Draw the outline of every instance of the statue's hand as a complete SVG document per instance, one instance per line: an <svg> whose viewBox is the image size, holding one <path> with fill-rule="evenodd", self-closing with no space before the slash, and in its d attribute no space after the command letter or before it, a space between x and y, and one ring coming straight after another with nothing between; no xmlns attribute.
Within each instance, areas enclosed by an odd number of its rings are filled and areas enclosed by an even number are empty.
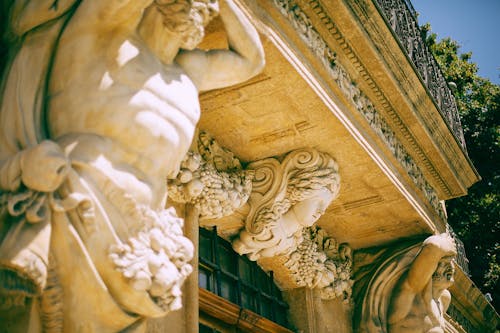
<svg viewBox="0 0 500 333"><path fill-rule="evenodd" d="M430 236L424 242L424 246L432 246L439 250L443 252L443 256L455 256L457 253L456 245L454 239L450 235L446 233L442 233L442 234Z"/></svg>
<svg viewBox="0 0 500 333"><path fill-rule="evenodd" d="M55 143L51 141L43 141L38 145L24 150L21 159L21 174L22 182L30 189L42 192L51 192L56 190L61 184L65 178L70 167L68 158L64 154L61 148Z"/></svg>

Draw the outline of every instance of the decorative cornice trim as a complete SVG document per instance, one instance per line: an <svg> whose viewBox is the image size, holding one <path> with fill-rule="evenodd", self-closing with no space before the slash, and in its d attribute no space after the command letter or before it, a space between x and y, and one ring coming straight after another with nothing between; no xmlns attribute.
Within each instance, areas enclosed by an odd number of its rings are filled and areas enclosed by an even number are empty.
<svg viewBox="0 0 500 333"><path fill-rule="evenodd" d="M348 73L335 57L335 53L329 46L314 27L311 21L295 0L272 0L283 16L289 19L292 25L298 32L300 37L318 58L324 66L347 99L351 102L359 113L363 116L370 126L384 142L398 161L403 167L414 183L422 192L441 219L446 222L446 217L436 193L424 177L422 172L389 125L379 112L375 108L370 99L361 91ZM382 105L393 112L391 114L403 129L403 123L368 73L334 23L328 16L317 0L309 0L311 7L331 33L333 37L337 39L343 50L351 60L354 66L360 71L361 75L382 101ZM410 133L406 132L405 136L414 146L422 155L422 160L428 162L424 165L438 178L438 183L444 183L423 153L416 144Z"/></svg>

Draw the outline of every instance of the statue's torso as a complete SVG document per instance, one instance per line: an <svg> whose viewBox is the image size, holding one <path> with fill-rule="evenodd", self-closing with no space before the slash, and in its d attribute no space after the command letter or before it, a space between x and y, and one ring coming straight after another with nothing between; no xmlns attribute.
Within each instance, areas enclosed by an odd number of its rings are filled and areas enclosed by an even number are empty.
<svg viewBox="0 0 500 333"><path fill-rule="evenodd" d="M413 300L413 303L406 317L399 321L389 326L389 333L426 333L431 332L436 333L443 332L439 324L440 323L435 323L440 314L440 305L435 300L431 299L429 304L425 304L424 297L417 294Z"/></svg>
<svg viewBox="0 0 500 333"><path fill-rule="evenodd" d="M131 165L149 178L161 181L167 174L175 171L190 145L199 115L198 91L181 67L174 63L169 65L162 64L143 42L133 34L129 36L122 34L89 32L83 37L80 32L78 41L72 38L71 31L64 33L58 46L49 88L50 99L48 118L50 134L54 138L76 133L95 134L112 140L114 144L127 151L118 162Z"/></svg>

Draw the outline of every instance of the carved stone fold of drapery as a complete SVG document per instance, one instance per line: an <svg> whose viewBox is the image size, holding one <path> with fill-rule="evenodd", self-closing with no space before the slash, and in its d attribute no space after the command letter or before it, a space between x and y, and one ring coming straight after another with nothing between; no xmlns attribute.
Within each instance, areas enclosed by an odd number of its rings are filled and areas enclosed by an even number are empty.
<svg viewBox="0 0 500 333"><path fill-rule="evenodd" d="M88 202L88 198L78 193L72 193L62 200L57 194L57 190L65 180L70 170L69 162L60 147L54 142L46 140L35 146L20 151L5 161L0 167L0 208L3 212L2 220L8 230L0 245L0 290L6 299L14 300L11 305L22 304L25 297L39 296L45 288L48 273L49 251L51 232L51 212L56 211L60 212L72 210ZM3 307L7 307L9 302L4 302Z"/></svg>
<svg viewBox="0 0 500 333"><path fill-rule="evenodd" d="M102 180L94 170L94 175L103 195L100 202L96 202L95 193L88 188L81 186L82 180L76 170L80 170L84 164L80 161L72 161L57 143L46 140L38 145L21 151L2 165L0 193L0 208L4 208L3 222L8 225L8 230L0 245L0 292L3 301L2 308L24 305L26 298L42 296L46 289L49 270L50 243L55 241L52 232L55 223L60 223L58 216L66 214L78 228L75 232L84 242L105 230L100 226L107 217L103 217L101 206L107 205L143 225L137 232L131 231L131 237L111 244L108 252L115 269L123 275L123 279L137 292L146 292L156 304L158 313L179 309L181 305L181 285L193 269L188 263L193 255L193 245L182 233L183 220L176 215L172 208L167 210L155 210L139 203L117 186L108 181ZM95 249L86 249L91 257Z"/></svg>

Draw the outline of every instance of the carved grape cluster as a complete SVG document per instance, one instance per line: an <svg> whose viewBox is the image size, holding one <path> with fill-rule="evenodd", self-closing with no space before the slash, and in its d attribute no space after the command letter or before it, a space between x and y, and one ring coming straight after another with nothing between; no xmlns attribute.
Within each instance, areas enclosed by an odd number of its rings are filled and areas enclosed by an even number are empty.
<svg viewBox="0 0 500 333"><path fill-rule="evenodd" d="M181 163L181 170L175 179L168 181L168 189L170 198L176 202L193 204L200 211L200 218L205 219L210 219L219 218L229 215L244 204L248 199L252 186L251 180L253 175L251 172L243 170L236 170L231 172L219 171L212 164L205 162L199 154L193 152L189 152Z"/></svg>
<svg viewBox="0 0 500 333"><path fill-rule="evenodd" d="M296 284L301 287L305 287L314 288L320 281L322 277L320 273L323 269L323 264L326 259L326 255L322 252L318 252L318 245L309 239L304 239L297 247L297 249L291 254L289 259L284 265L291 270L295 279Z"/></svg>
<svg viewBox="0 0 500 333"><path fill-rule="evenodd" d="M183 220L177 217L173 208L157 212L143 207L145 225L136 237L129 238L127 242L115 245L110 248L110 256L119 271L127 278L134 289L148 292L157 305L166 311L178 310L182 306L181 295L181 287L185 279L192 271L192 267L188 262L193 258L194 248L190 240L183 236L182 230Z"/></svg>
<svg viewBox="0 0 500 333"><path fill-rule="evenodd" d="M349 300L351 296L353 282L350 278L352 269L352 260L349 247L346 244L338 245L334 238L328 236L325 231L316 226L303 229L303 241L298 245L296 250L291 254L289 259L285 264L295 279L297 286L319 289L321 298L326 299L342 298L344 300Z"/></svg>

